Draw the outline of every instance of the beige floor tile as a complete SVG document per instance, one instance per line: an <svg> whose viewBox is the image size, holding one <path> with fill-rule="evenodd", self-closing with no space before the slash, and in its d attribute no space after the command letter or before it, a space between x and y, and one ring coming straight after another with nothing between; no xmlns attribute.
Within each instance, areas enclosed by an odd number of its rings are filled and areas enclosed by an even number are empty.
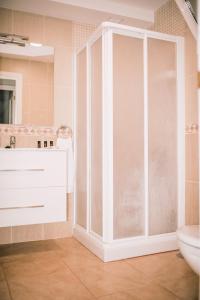
<svg viewBox="0 0 200 300"><path fill-rule="evenodd" d="M118 293L99 298L99 300L179 300L179 298L177 297L169 291L158 285L154 284L148 284L150 285L145 286L141 289L142 288L136 289L132 289Z"/></svg>
<svg viewBox="0 0 200 300"><path fill-rule="evenodd" d="M119 262L101 263L93 261L91 264L91 260L88 264L82 263L75 265L70 264L70 268L73 272L83 283L91 292L94 296L98 297L126 290L135 287L143 287L148 281L144 274L139 271L135 270L125 262Z"/></svg>
<svg viewBox="0 0 200 300"><path fill-rule="evenodd" d="M38 241L22 243L11 244L9 245L4 245L0 246L0 262L3 263L11 261L26 259L29 260L31 259L32 255L37 254L41 254L42 256L42 253L54 251L54 250L59 249L58 245L52 240L48 241ZM27 257L27 258L24 257L28 256Z"/></svg>
<svg viewBox="0 0 200 300"><path fill-rule="evenodd" d="M13 299L16 300L40 300L46 299L51 300L56 299L70 300L77 299L93 299L88 290L82 285L80 281L69 269L59 257L55 251L48 251L44 252L32 253L28 255L23 255L19 260L3 263L3 268L7 278Z"/></svg>
<svg viewBox="0 0 200 300"><path fill-rule="evenodd" d="M82 244L75 239L73 238L59 238L61 239L56 239L55 241L56 245L57 245L62 249L72 251L72 249L79 247L82 247Z"/></svg>
<svg viewBox="0 0 200 300"><path fill-rule="evenodd" d="M136 269L148 275L152 276L159 272L161 268L165 265L162 260L158 259L156 255L148 255L148 256L132 258L125 261Z"/></svg>
<svg viewBox="0 0 200 300"><path fill-rule="evenodd" d="M136 269L144 273L148 276L155 279L159 279L160 281L164 281L172 279L172 278L177 279L182 277L185 276L193 275L194 274L190 267L187 264L183 258L177 257L177 253L178 252L174 251L173 252L169 252L152 255L145 256L126 260L128 264L129 264Z"/></svg>
<svg viewBox="0 0 200 300"><path fill-rule="evenodd" d="M3 300L11 300L9 293L8 286L5 280L1 280L3 281L0 281L0 299Z"/></svg>
<svg viewBox="0 0 200 300"><path fill-rule="evenodd" d="M9 285L11 292L12 298L15 300L76 300L92 300L93 298L89 292L79 281L74 275L67 270L58 270L49 274L31 277L23 278L22 277L9 280Z"/></svg>
<svg viewBox="0 0 200 300"><path fill-rule="evenodd" d="M142 300L178 300L179 298L171 292L164 288L158 285L154 284L150 284L145 287L145 288L140 291L138 291L139 299Z"/></svg>
<svg viewBox="0 0 200 300"><path fill-rule="evenodd" d="M67 265L71 268L79 266L85 267L93 265L102 264L104 263L96 256L90 251L75 239L58 239L60 240L56 240L56 242L60 249L56 251L57 253Z"/></svg>
<svg viewBox="0 0 200 300"><path fill-rule="evenodd" d="M0 256L0 263L2 264L8 262L14 261L22 258L23 257L25 256L23 254L19 254L17 255L8 255Z"/></svg>
<svg viewBox="0 0 200 300"><path fill-rule="evenodd" d="M116 293L109 295L98 298L98 300L139 300L139 299L136 295L132 295L130 291L124 291L126 292L121 292L114 294Z"/></svg>
<svg viewBox="0 0 200 300"><path fill-rule="evenodd" d="M45 252L26 255L21 256L20 258L14 261L3 263L3 268L6 276L8 280L20 278L33 277L42 276L40 275L50 274L60 269L67 270L71 273L66 265L61 261L56 253L52 251L48 252Z"/></svg>
<svg viewBox="0 0 200 300"><path fill-rule="evenodd" d="M191 276L195 275L193 271L183 258L177 257L176 255L168 258L162 258L167 262L166 266L156 275L155 276L155 280L157 280L161 283L164 283L170 280L174 280L175 281L180 279L180 280L184 277Z"/></svg>
<svg viewBox="0 0 200 300"><path fill-rule="evenodd" d="M59 251L58 250L58 254L66 264L67 265L72 269L81 268L95 267L102 266L103 264L103 262L96 256L83 246L78 246L80 247L75 247L72 252L70 249L67 249Z"/></svg>
<svg viewBox="0 0 200 300"><path fill-rule="evenodd" d="M97 257L75 239L71 238L63 238L61 239L35 242L23 243L14 245L0 246L0 299L9 299L8 287L5 281L6 276L11 294L13 300L81 300L94 299L98 298L104 300L197 300L197 289L198 285L197 278L183 259L177 257L177 252L170 252L114 262L104 263Z"/></svg>
<svg viewBox="0 0 200 300"><path fill-rule="evenodd" d="M198 300L198 297L199 277L195 275L187 277L184 277L178 280L170 280L162 284L163 286L180 298L186 300Z"/></svg>
<svg viewBox="0 0 200 300"><path fill-rule="evenodd" d="M5 280L5 279L2 266L0 264L0 281Z"/></svg>

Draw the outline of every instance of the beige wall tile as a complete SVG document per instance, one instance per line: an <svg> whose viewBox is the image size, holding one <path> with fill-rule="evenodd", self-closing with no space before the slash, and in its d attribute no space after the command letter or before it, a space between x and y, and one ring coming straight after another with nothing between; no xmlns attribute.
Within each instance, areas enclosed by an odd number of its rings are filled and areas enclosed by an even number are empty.
<svg viewBox="0 0 200 300"><path fill-rule="evenodd" d="M43 224L36 224L34 225L29 225L12 227L12 241L13 243L29 241L42 240L43 238Z"/></svg>
<svg viewBox="0 0 200 300"><path fill-rule="evenodd" d="M48 107L51 103L52 105L51 96L51 91L49 85L35 84L34 83L30 85L30 105L29 109L31 112L34 111L42 111L47 110Z"/></svg>
<svg viewBox="0 0 200 300"><path fill-rule="evenodd" d="M49 17L45 17L45 44L46 44L50 46L60 46L71 47L72 45L72 22L70 21L63 20Z"/></svg>
<svg viewBox="0 0 200 300"><path fill-rule="evenodd" d="M67 237L71 237L72 235L72 222L57 222L59 223L54 223L44 224L44 239L51 239Z"/></svg>
<svg viewBox="0 0 200 300"><path fill-rule="evenodd" d="M186 180L190 180L197 181L199 180L198 157L198 134L186 134L185 138L186 144L186 158L185 156L186 162Z"/></svg>
<svg viewBox="0 0 200 300"><path fill-rule="evenodd" d="M191 75L197 72L197 43L191 32L189 28L187 28L185 34L185 70L187 75Z"/></svg>
<svg viewBox="0 0 200 300"><path fill-rule="evenodd" d="M72 221L73 219L73 208L74 210L73 201L73 193L69 193L71 194L67 194L67 219L68 221Z"/></svg>
<svg viewBox="0 0 200 300"><path fill-rule="evenodd" d="M0 244L7 244L11 243L12 236L11 227L1 227L0 230Z"/></svg>
<svg viewBox="0 0 200 300"><path fill-rule="evenodd" d="M47 66L47 76L48 84L52 86L54 85L54 70L55 56L54 58L54 63L48 63Z"/></svg>
<svg viewBox="0 0 200 300"><path fill-rule="evenodd" d="M14 11L13 14L13 30L15 34L23 35L28 36L30 41L43 43L44 41L44 17L39 15L28 13L16 11Z"/></svg>
<svg viewBox="0 0 200 300"><path fill-rule="evenodd" d="M45 126L49 125L53 125L49 123L51 122L51 121L48 115L48 111L47 110L41 111L43 110L32 110L30 114L28 114L27 119L28 117L29 124L31 124L38 125L38 126L42 124Z"/></svg>
<svg viewBox="0 0 200 300"><path fill-rule="evenodd" d="M21 135L23 136L17 136L16 139L16 146L19 147L28 147L29 143L26 135Z"/></svg>
<svg viewBox="0 0 200 300"><path fill-rule="evenodd" d="M193 123L198 123L198 105L197 86L197 72L196 72L192 75L190 75L186 74L186 85L185 112L185 119L186 125L190 125Z"/></svg>
<svg viewBox="0 0 200 300"><path fill-rule="evenodd" d="M31 114L28 112L23 112L22 115L22 123L25 124L31 124L30 119L31 121Z"/></svg>
<svg viewBox="0 0 200 300"><path fill-rule="evenodd" d="M1 142L0 140L1 144L1 147L5 147L5 146L9 145L9 135L3 135L5 136L1 136Z"/></svg>
<svg viewBox="0 0 200 300"><path fill-rule="evenodd" d="M55 85L67 86L71 86L72 84L72 48L68 47L56 47L55 50L55 60L54 69L54 81Z"/></svg>
<svg viewBox="0 0 200 300"><path fill-rule="evenodd" d="M12 33L12 11L7 9L1 8L0 9L0 31L4 33Z"/></svg>
<svg viewBox="0 0 200 300"><path fill-rule="evenodd" d="M55 126L59 126L62 124L64 124L72 127L73 123L73 117L72 113L73 109L72 94L72 87L68 87L56 86L54 88L54 122Z"/></svg>
<svg viewBox="0 0 200 300"><path fill-rule="evenodd" d="M28 84L23 84L22 91L22 123L23 123L27 124L29 121L28 116L30 104L30 85Z"/></svg>
<svg viewBox="0 0 200 300"><path fill-rule="evenodd" d="M186 208L185 216L186 220L186 224L199 224L199 183L197 182L186 182L186 186L185 199L186 205L185 210Z"/></svg>
<svg viewBox="0 0 200 300"><path fill-rule="evenodd" d="M42 125L53 125L53 95L52 86L47 85L31 84L30 87L30 100L29 105L25 112L30 112L30 118L29 123L30 123L38 125L44 124Z"/></svg>
<svg viewBox="0 0 200 300"><path fill-rule="evenodd" d="M48 64L43 62L34 61L30 61L30 78L29 83L32 84L39 85L37 84L43 85L47 85L49 80L48 79Z"/></svg>
<svg viewBox="0 0 200 300"><path fill-rule="evenodd" d="M15 59L5 58L1 58L1 65L0 67L2 71L18 73L20 73L23 77L22 76L23 83L27 84L29 82L30 68L29 64L29 60Z"/></svg>

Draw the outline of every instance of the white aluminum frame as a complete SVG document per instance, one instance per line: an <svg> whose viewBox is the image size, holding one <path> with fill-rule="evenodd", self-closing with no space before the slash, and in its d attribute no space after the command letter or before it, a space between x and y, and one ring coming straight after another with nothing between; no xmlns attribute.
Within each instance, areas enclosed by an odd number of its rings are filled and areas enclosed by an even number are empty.
<svg viewBox="0 0 200 300"><path fill-rule="evenodd" d="M149 221L149 212L148 214L149 208L149 203L148 198L149 200L149 195L148 172L149 168L148 145L148 95L148 57L147 53L148 49L147 39L147 35L145 34L143 46L144 47L143 51L144 51L143 55L144 59L143 64L144 62L144 184L145 192L144 190L145 196L145 236L148 237L149 229L148 223Z"/></svg>
<svg viewBox="0 0 200 300"><path fill-rule="evenodd" d="M103 158L103 221L103 241L107 243L111 242L113 239L113 87L113 57L113 31L111 30L104 31L102 43L103 43L102 48L103 59L102 61L103 65L102 74L103 78L102 83L102 90L103 94L102 105L102 110L103 116L102 121L103 143L102 142L103 150L102 148Z"/></svg>
<svg viewBox="0 0 200 300"><path fill-rule="evenodd" d="M178 218L177 216L178 227L184 225L185 221L185 195L184 191L185 181L185 144L184 129L185 125L184 74L184 41L182 37L165 34L113 23L106 22L101 25L88 41L77 53L77 54L85 48L87 49L87 124L87 204L87 230L75 223L74 235L84 244L103 260L107 261L171 250L177 249L176 232L149 236L148 213L148 48L148 38L159 39L176 43L177 55L177 150L178 164L177 168L178 184ZM145 233L141 236L118 239L113 239L113 62L113 34L119 34L143 39L144 75L144 152L145 214ZM91 126L91 46L102 36L102 135L102 148L103 160L102 164L103 180L103 194L102 198L103 208L103 214L102 218L103 226L103 235L102 237L91 230L91 195L90 191L91 187L91 134L90 130Z"/></svg>
<svg viewBox="0 0 200 300"><path fill-rule="evenodd" d="M88 183L87 198L87 208L88 212L87 221L87 232L89 233L95 238L99 240L102 240L102 236L92 230L91 221L91 216L92 212L91 209L92 205L91 198L91 149L92 145L91 136L91 131L90 129L92 125L91 120L91 88L92 80L91 76L92 62L92 47L98 39L102 38L102 46L103 44L102 32L98 29L96 32L87 43L87 52L89 56L87 58L87 76L88 76L87 80L88 92L87 96L88 112L88 125L87 132L88 146L87 144L88 154L87 172L88 176L87 179ZM102 58L102 64L103 62L103 56ZM102 52L102 57L103 55L103 50ZM103 76L102 74L102 78L103 80ZM102 171L103 173L103 169L102 167ZM103 215L103 211L102 209L102 213Z"/></svg>

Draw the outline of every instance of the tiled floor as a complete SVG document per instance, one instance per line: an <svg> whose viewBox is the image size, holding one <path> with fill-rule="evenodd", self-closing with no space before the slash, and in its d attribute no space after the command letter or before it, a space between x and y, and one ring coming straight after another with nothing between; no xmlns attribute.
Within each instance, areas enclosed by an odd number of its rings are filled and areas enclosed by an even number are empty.
<svg viewBox="0 0 200 300"><path fill-rule="evenodd" d="M187 265L183 259L177 256L177 252L171 252L124 260L116 262L104 263L73 238L33 242L4 246L0 246L0 300L89 300L94 299L107 300L198 300L198 278Z"/></svg>

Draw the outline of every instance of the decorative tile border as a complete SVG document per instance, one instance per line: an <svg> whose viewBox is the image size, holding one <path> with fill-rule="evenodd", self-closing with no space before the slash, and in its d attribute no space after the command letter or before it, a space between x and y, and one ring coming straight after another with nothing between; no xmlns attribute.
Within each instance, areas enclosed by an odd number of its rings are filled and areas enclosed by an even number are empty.
<svg viewBox="0 0 200 300"><path fill-rule="evenodd" d="M40 126L26 125L22 125L0 124L0 135L21 135L40 136L50 136L55 135L56 137L56 133L58 128L52 127ZM72 137L72 130L69 126L68 128L67 126L65 136L67 135L68 139Z"/></svg>

